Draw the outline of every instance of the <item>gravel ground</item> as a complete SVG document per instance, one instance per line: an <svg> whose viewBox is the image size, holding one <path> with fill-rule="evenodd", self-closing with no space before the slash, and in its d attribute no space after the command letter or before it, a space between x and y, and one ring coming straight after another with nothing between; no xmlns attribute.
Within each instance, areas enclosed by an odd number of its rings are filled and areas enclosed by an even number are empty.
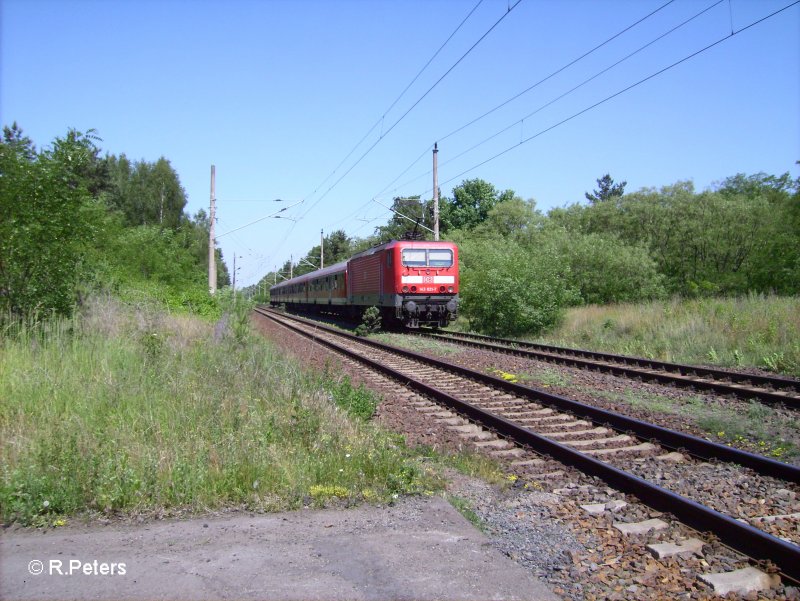
<svg viewBox="0 0 800 601"><path fill-rule="evenodd" d="M463 502L495 547L547 582L557 594L567 599L716 599L709 587L697 580L697 574L729 570L748 565L741 557L731 553L712 540L707 540L705 558L693 557L656 561L645 548L645 544L698 536L672 520L669 529L637 539L624 536L612 526L616 521L629 522L658 517L669 518L613 491L598 481L566 468L564 474L543 483L516 481L512 486L498 487L458 474L451 474L447 493ZM533 376L538 372L547 381L538 383L551 391L580 400L595 399L597 405L698 434L702 433L687 416L674 417L642 408L632 411L627 403L603 400L598 394L576 392L576 386L618 394L637 393L681 400L692 393L568 368L559 367L473 349L450 348L422 343L420 351L474 368ZM383 398L376 419L385 426L404 435L410 445L425 444L441 451L458 451L469 444L445 427L409 406L409 393L397 386L376 385ZM376 384L357 364L339 357L265 319L254 318L257 329L308 366L349 374L353 381L375 388ZM622 512L606 511L598 516L587 514L579 505L625 499L630 505ZM759 594L748 595L744 599L771 598L800 599L797 589L785 587ZM728 403L727 398L710 402Z"/></svg>
<svg viewBox="0 0 800 601"><path fill-rule="evenodd" d="M384 341L470 368L497 375L499 371L517 376L521 383L592 405L748 451L765 455L800 466L800 417L795 410L662 385L647 383L622 377L482 350L431 341L417 336L393 335L380 336ZM749 423L758 432L742 432L740 436L732 433L729 429L742 426ZM702 427L703 422L708 425L718 425L716 431L710 432ZM797 453L791 454L792 446Z"/></svg>

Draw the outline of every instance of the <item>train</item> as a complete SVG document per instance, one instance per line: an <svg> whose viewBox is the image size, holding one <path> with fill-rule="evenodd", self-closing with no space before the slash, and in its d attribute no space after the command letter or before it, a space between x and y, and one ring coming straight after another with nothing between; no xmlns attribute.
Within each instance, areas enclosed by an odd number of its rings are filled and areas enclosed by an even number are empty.
<svg viewBox="0 0 800 601"><path fill-rule="evenodd" d="M454 243L442 241L393 240L357 254L345 261L278 283L270 288L270 305L284 306L291 311L334 315L358 321L368 307L378 307L384 324L413 328L423 326L444 327L456 318L458 309L459 275L458 248Z"/></svg>

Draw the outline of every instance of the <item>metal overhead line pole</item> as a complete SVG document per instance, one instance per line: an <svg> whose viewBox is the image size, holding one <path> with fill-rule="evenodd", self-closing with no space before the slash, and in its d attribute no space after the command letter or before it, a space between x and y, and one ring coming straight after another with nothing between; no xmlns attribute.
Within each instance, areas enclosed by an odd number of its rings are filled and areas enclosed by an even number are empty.
<svg viewBox="0 0 800 601"><path fill-rule="evenodd" d="M435 142L433 152L433 199L434 221L434 240L438 241L440 237L439 234L439 202L438 179L438 143Z"/></svg>
<svg viewBox="0 0 800 601"><path fill-rule="evenodd" d="M209 291L213 296L216 292L217 288L215 246L215 166L211 164L210 199L209 256L208 279Z"/></svg>

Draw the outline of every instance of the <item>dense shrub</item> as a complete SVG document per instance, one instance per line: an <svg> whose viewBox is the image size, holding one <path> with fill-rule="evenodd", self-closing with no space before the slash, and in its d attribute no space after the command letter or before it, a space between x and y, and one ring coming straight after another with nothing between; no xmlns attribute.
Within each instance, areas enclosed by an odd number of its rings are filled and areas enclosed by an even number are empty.
<svg viewBox="0 0 800 601"><path fill-rule="evenodd" d="M494 335L519 335L525 333L538 332L556 323L562 307L575 301L575 293L568 286L569 267L563 257L551 246L543 246L534 254L514 242L494 239L462 242L461 289L462 311L475 329Z"/></svg>
<svg viewBox="0 0 800 601"><path fill-rule="evenodd" d="M570 268L569 282L577 290L583 302L589 304L601 304L619 302L631 302L664 297L663 277L658 271L658 267L645 248L626 244L615 238L596 234L576 234L570 235L565 232L561 235L563 245L561 249L567 258Z"/></svg>

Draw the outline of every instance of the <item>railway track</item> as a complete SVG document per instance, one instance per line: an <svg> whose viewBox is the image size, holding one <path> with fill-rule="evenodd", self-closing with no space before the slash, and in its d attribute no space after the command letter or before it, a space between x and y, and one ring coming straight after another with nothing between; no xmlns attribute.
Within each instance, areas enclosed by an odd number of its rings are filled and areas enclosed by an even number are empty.
<svg viewBox="0 0 800 601"><path fill-rule="evenodd" d="M778 569L789 579L800 582L800 468L643 422L402 349L352 336L316 323L264 310L258 312L403 384L417 395L412 402L417 410L443 422L495 456L506 459L521 477L543 482L570 467L599 478L618 491L632 494L650 507L670 514L697 531L711 533L727 546Z"/></svg>
<svg viewBox="0 0 800 601"><path fill-rule="evenodd" d="M800 409L800 381L787 377L756 375L698 366L692 366L621 355L567 348L502 338L496 338L475 334L448 332L420 331L417 335L442 341L564 365L605 372L621 376L637 378L645 381L709 391L724 395L731 395L746 399L757 399L765 403L782 404L789 408Z"/></svg>

